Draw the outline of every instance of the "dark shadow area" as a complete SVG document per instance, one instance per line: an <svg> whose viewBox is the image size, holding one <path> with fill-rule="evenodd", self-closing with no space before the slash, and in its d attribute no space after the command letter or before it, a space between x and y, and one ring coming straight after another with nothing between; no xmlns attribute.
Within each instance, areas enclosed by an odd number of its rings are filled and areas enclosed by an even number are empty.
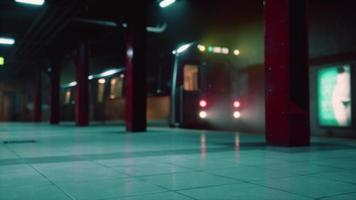
<svg viewBox="0 0 356 200"><path fill-rule="evenodd" d="M31 143L35 143L38 141L32 140L6 140L2 142L5 144L26 144Z"/></svg>

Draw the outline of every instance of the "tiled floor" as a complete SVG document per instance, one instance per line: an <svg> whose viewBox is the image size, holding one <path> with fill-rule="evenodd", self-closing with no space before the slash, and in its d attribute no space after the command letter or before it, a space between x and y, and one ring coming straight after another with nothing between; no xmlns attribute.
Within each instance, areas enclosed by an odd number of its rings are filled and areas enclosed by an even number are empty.
<svg viewBox="0 0 356 200"><path fill-rule="evenodd" d="M198 200L246 200L251 199L266 200L305 200L309 199L344 200L356 199L356 141L348 140L314 138L311 147L287 148L266 146L262 135L250 135L239 133L183 130L160 127L152 127L145 133L125 134L123 126L94 126L86 128L77 128L71 125L51 126L44 124L36 125L30 124L2 123L0 127L0 200L101 200ZM34 139L35 143L2 143L6 141L22 141Z"/></svg>

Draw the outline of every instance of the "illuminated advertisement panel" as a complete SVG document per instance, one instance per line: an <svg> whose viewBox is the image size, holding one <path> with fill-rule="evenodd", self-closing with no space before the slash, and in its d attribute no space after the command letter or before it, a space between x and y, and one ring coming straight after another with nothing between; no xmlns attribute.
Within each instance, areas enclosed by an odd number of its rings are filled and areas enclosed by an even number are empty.
<svg viewBox="0 0 356 200"><path fill-rule="evenodd" d="M318 69L317 80L318 116L319 123L321 126L340 127L350 127L352 123L351 108L352 101L351 94L351 69L350 65L339 65L341 66L336 66Z"/></svg>

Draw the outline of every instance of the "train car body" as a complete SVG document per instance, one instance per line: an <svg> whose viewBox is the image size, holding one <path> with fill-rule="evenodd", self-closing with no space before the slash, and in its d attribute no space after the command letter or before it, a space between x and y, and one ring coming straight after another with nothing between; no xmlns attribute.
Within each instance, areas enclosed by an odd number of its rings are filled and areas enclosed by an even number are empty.
<svg viewBox="0 0 356 200"><path fill-rule="evenodd" d="M170 125L182 127L230 129L237 126L241 117L241 111L243 104L241 101L239 87L239 74L238 57L239 53L238 49L232 50L226 47L212 46L205 46L194 42L182 46L173 52L175 55L175 61L173 69L170 114Z"/></svg>
<svg viewBox="0 0 356 200"><path fill-rule="evenodd" d="M91 75L88 77L89 85L89 99L90 121L97 122L120 121L125 121L125 89L124 85L125 79L125 68L117 68L115 69L110 69L99 74ZM169 99L168 95L148 95L147 100L147 119L151 121L167 121L169 116ZM75 111L75 104L76 82L74 81L70 83L62 85L61 94L61 121L74 121Z"/></svg>

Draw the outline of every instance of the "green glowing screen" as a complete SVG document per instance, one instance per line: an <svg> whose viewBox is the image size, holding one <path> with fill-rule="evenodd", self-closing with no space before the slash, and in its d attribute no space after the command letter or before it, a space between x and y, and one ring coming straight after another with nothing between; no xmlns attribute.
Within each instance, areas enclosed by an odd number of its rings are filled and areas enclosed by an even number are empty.
<svg viewBox="0 0 356 200"><path fill-rule="evenodd" d="M0 66L5 64L5 59L2 57L0 57Z"/></svg>
<svg viewBox="0 0 356 200"><path fill-rule="evenodd" d="M351 105L352 101L351 96L351 67L348 65L341 65L332 67L322 68L318 70L317 79L317 87L318 109L318 114L319 124L322 126L345 127L350 126L352 121L351 110Z"/></svg>

